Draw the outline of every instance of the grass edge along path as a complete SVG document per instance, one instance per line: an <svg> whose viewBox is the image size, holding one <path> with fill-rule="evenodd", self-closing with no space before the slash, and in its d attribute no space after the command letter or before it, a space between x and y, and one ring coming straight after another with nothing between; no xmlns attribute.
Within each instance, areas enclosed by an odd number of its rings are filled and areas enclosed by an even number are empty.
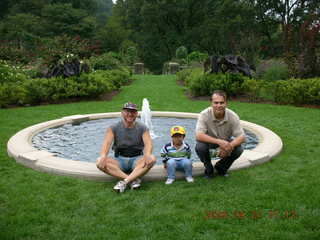
<svg viewBox="0 0 320 240"><path fill-rule="evenodd" d="M182 180L176 182L171 186L165 186L164 182L145 182L141 190L117 195L111 189L114 183L100 183L38 172L20 165L6 155L6 143L13 134L26 127L40 122L62 117L67 115L119 111L123 103L130 100L140 105L145 96L150 102L152 110L194 112L199 112L210 103L205 101L190 101L183 93L183 87L177 85L174 76L137 76L132 85L123 87L122 91L109 102L80 102L76 103L0 110L0 147L0 239L223 239L319 239L320 230L319 225L320 216L318 183L319 175L320 138L318 133L320 128L320 110L265 104L254 104L230 102L229 107L237 112L241 119L263 125L277 133L284 141L284 151L271 161L260 166L233 172L228 179L219 178L209 181L198 177L193 185Z"/></svg>

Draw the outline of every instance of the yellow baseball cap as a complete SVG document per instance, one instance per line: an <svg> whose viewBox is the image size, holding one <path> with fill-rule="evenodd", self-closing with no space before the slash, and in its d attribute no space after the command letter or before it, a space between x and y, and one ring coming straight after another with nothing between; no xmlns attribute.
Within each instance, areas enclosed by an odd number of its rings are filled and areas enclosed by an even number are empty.
<svg viewBox="0 0 320 240"><path fill-rule="evenodd" d="M170 131L172 137L173 135L178 133L179 134L185 135L186 133L185 128L181 126L173 126Z"/></svg>

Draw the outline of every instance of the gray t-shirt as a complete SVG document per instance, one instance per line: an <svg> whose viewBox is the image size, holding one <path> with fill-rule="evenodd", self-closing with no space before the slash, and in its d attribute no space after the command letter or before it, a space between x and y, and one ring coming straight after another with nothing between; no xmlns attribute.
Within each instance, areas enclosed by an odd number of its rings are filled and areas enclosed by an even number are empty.
<svg viewBox="0 0 320 240"><path fill-rule="evenodd" d="M131 157L143 154L144 144L142 136L143 136L144 132L149 130L146 125L140 122L135 122L135 124L133 128L126 128L122 120L110 126L111 129L114 135L114 139L113 148L115 152L115 156L121 155L127 157Z"/></svg>

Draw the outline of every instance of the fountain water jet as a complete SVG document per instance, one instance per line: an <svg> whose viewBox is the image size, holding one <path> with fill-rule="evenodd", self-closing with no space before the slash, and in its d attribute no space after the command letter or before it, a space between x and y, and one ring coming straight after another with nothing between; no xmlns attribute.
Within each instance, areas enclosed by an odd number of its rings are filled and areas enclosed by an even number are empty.
<svg viewBox="0 0 320 240"><path fill-rule="evenodd" d="M149 102L145 97L143 100L142 106L142 110L140 115L141 119L141 120L149 129L150 134L152 139L154 139L158 137L154 132L153 130L152 119L151 121L152 115L150 107Z"/></svg>

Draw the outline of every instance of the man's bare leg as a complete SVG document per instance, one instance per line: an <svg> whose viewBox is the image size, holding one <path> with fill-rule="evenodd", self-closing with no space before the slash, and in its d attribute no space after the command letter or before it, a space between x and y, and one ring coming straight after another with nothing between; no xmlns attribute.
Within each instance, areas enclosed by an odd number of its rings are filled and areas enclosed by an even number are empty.
<svg viewBox="0 0 320 240"><path fill-rule="evenodd" d="M143 157L138 160L134 169L126 178L127 180L127 182L131 182L138 178L143 176L144 175L152 168L156 161L156 159L153 155L152 157L152 161L153 160L152 164L150 164L150 166L145 165L145 159Z"/></svg>
<svg viewBox="0 0 320 240"><path fill-rule="evenodd" d="M123 180L123 179L128 178L128 175L122 171L117 160L114 159L109 157L107 157L102 159L100 158L97 160L96 164L98 168L99 169L104 172L110 175Z"/></svg>

